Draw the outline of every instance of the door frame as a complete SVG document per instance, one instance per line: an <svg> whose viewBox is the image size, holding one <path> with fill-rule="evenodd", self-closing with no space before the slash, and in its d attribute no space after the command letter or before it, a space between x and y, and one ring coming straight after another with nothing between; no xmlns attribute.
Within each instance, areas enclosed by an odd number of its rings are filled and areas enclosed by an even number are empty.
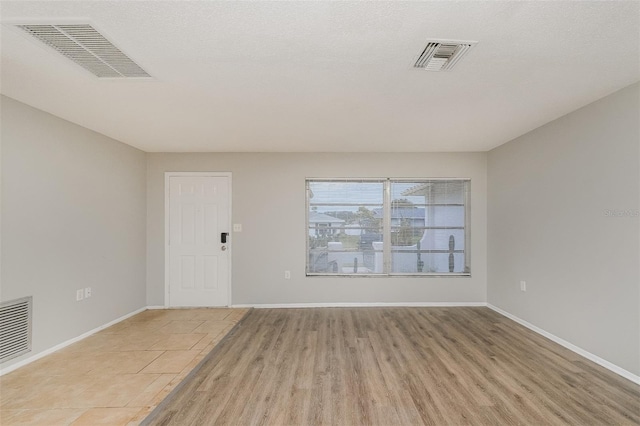
<svg viewBox="0 0 640 426"><path fill-rule="evenodd" d="M232 172L165 172L164 187L165 185L165 205L164 209L165 223L164 231L165 263L165 283L164 308L170 308L170 249L169 244L170 228L170 177L226 177L228 180L228 203L229 231L231 234L232 224ZM227 300L225 306L230 307L232 298L232 266L233 236L231 242L228 246L228 265Z"/></svg>

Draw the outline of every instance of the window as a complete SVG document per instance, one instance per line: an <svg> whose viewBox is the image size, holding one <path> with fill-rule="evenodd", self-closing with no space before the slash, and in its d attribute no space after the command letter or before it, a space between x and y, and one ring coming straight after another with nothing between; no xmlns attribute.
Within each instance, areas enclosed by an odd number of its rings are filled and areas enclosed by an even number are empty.
<svg viewBox="0 0 640 426"><path fill-rule="evenodd" d="M470 179L307 179L307 275L470 275Z"/></svg>

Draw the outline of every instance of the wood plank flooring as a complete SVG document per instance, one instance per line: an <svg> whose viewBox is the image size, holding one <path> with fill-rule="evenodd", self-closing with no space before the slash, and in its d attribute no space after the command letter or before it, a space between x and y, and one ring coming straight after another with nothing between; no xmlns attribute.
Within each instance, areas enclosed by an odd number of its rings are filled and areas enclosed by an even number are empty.
<svg viewBox="0 0 640 426"><path fill-rule="evenodd" d="M640 387L486 308L320 308L316 309L254 309L207 357L198 371L194 371L143 423L151 425L361 425L511 425L605 425L640 424Z"/></svg>

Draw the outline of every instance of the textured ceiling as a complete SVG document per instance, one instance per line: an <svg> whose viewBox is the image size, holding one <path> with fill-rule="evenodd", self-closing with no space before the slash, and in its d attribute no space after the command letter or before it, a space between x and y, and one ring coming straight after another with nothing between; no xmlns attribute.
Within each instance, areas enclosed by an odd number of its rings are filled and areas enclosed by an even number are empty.
<svg viewBox="0 0 640 426"><path fill-rule="evenodd" d="M640 79L640 1L620 2L269 2L127 1L1 1L1 93L146 151L395 152L447 151L484 151L497 146ZM69 22L90 22L155 78L150 81L99 80L81 68L8 27L6 23ZM450 72L434 73L413 69L412 64L429 39L478 40L477 46Z"/></svg>

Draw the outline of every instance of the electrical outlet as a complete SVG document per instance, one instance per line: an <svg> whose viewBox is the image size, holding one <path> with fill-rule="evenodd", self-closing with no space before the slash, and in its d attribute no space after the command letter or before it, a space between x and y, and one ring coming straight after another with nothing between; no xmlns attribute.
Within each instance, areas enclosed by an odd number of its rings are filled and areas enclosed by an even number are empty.
<svg viewBox="0 0 640 426"><path fill-rule="evenodd" d="M84 290L82 289L80 289L76 291L76 301L79 301L83 300L84 296Z"/></svg>
<svg viewBox="0 0 640 426"><path fill-rule="evenodd" d="M286 279L290 279L291 277L291 272L288 270L287 269L284 273L284 278Z"/></svg>
<svg viewBox="0 0 640 426"><path fill-rule="evenodd" d="M520 281L520 287L521 291L526 292L526 282L524 281Z"/></svg>
<svg viewBox="0 0 640 426"><path fill-rule="evenodd" d="M84 298L90 298L92 293L92 291L91 287L88 287L84 289Z"/></svg>
<svg viewBox="0 0 640 426"><path fill-rule="evenodd" d="M241 232L242 230L242 225L240 224L233 224L233 232Z"/></svg>

